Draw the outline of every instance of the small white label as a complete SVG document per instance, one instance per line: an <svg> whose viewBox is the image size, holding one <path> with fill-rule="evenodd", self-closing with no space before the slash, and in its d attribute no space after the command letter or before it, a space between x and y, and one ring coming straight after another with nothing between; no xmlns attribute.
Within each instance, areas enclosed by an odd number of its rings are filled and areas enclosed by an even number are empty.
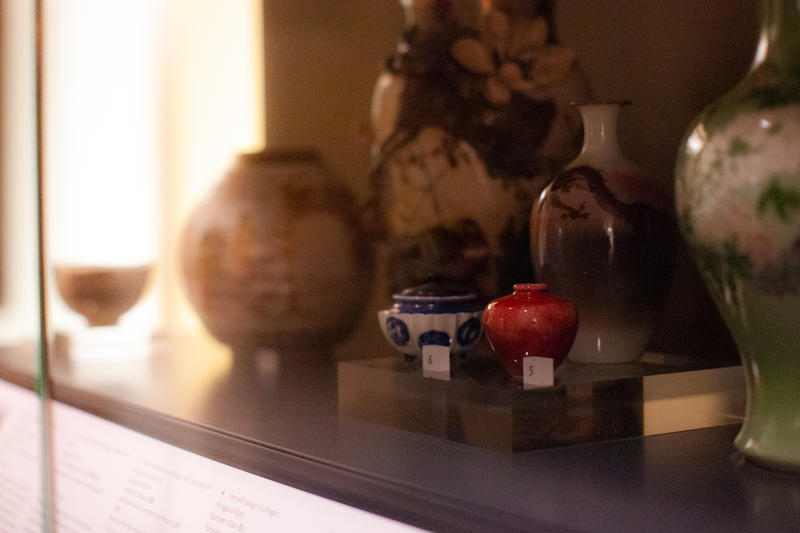
<svg viewBox="0 0 800 533"><path fill-rule="evenodd" d="M432 378L450 380L450 350L448 346L432 345L427 345L422 347L422 360L423 376Z"/></svg>
<svg viewBox="0 0 800 533"><path fill-rule="evenodd" d="M542 357L527 357L523 359L523 388L548 387L554 386L554 382L553 359Z"/></svg>

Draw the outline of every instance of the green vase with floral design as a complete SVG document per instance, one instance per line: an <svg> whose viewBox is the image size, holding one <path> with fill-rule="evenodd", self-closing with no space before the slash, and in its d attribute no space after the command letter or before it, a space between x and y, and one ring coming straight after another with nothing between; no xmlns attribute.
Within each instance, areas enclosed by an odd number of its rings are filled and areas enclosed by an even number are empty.
<svg viewBox="0 0 800 533"><path fill-rule="evenodd" d="M763 0L760 38L752 69L742 82L703 112L690 129L682 145L676 167L676 205L681 228L720 311L733 334L742 358L748 390L748 406L743 426L734 444L748 458L775 469L800 471L800 6L796 0Z"/></svg>

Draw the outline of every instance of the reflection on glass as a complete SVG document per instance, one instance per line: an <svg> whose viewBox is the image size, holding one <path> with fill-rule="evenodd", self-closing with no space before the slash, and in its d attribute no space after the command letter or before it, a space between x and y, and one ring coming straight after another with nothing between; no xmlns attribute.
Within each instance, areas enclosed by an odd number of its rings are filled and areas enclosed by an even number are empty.
<svg viewBox="0 0 800 533"><path fill-rule="evenodd" d="M44 12L44 73L45 165L47 173L47 230L48 278L52 321L60 346L73 358L117 360L121 356L146 357L152 354L151 336L165 332L198 334L197 317L188 315L174 263L178 229L184 224L187 213L236 152L263 143L262 91L260 81L261 48L258 26L260 3L255 0L198 3L191 0L65 0L48 3ZM113 349L115 343L128 349Z"/></svg>
<svg viewBox="0 0 800 533"><path fill-rule="evenodd" d="M48 248L56 290L52 291L54 331L85 344L97 333L86 331L86 323L65 307L84 317L91 328L120 325L120 343L146 337L157 321L155 295L135 312L128 313L139 300L156 255L160 167L160 131L162 126L159 99L163 76L160 58L166 30L165 5L155 0L132 2L81 1L49 2L44 10L45 34L44 90L45 150L48 202ZM76 346L71 346L70 355L81 356Z"/></svg>
<svg viewBox="0 0 800 533"><path fill-rule="evenodd" d="M111 326L116 325L121 315L129 310L141 296L150 270L150 266L114 267L78 267L59 265L54 268L57 287L66 304L73 310L79 313L87 319L90 326Z"/></svg>

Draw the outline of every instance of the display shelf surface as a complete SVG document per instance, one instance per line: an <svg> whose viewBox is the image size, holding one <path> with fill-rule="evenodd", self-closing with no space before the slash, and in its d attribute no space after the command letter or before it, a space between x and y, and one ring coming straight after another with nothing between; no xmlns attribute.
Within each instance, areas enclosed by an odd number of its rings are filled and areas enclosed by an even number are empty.
<svg viewBox="0 0 800 533"><path fill-rule="evenodd" d="M338 404L340 413L389 426L501 451L512 452L740 423L743 417L746 398L743 374L739 366L721 366L717 363L648 352L639 362L628 364L594 365L566 362L557 369L555 387L525 388L521 380L512 379L492 357L471 357L455 365L449 380L425 377L419 365L410 364L398 357L359 360L338 363Z"/></svg>
<svg viewBox="0 0 800 533"><path fill-rule="evenodd" d="M227 355L214 355L199 344L176 344L166 352L146 359L112 362L53 361L56 398L113 421L244 470L351 505L437 531L794 531L800 519L800 478L765 471L742 460L731 445L738 426L731 425L509 454L375 423L338 412L340 366L333 362L309 364L291 363L291 354L264 354L259 363L246 366L231 363ZM21 375L32 385L33 358L0 354L0 378L18 380Z"/></svg>

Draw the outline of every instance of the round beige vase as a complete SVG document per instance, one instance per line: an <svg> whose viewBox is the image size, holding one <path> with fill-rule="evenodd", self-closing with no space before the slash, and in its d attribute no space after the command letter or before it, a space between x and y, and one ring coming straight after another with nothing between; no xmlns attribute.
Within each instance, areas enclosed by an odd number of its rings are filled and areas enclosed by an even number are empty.
<svg viewBox="0 0 800 533"><path fill-rule="evenodd" d="M355 201L350 193L333 179L318 154L312 151L264 151L240 155L222 181L196 209L185 227L182 243L182 266L188 295L206 328L215 338L231 347L235 355L245 357L261 348L271 348L283 353L327 352L350 333L361 316L369 291L373 261L367 239L363 235Z"/></svg>

